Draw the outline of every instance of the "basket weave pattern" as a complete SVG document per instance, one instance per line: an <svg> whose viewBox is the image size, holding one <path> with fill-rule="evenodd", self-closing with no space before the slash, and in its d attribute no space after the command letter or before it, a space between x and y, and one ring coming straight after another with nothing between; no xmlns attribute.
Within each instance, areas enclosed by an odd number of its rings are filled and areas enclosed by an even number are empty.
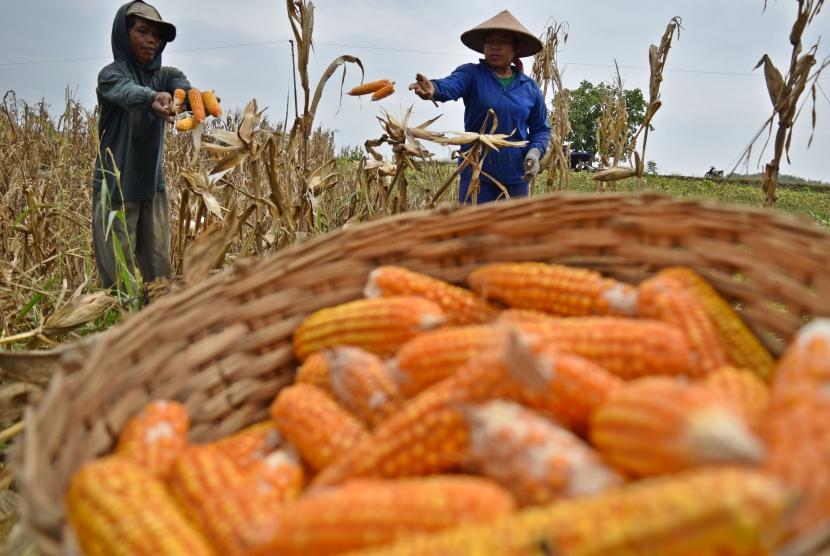
<svg viewBox="0 0 830 556"><path fill-rule="evenodd" d="M69 554L63 499L71 474L85 461L112 450L120 428L151 399L172 398L182 401L192 417L192 441L210 441L268 417L268 405L281 387L291 381L296 365L290 339L296 325L313 310L361 297L367 274L378 264L396 264L459 284L480 264L504 261L544 261L591 268L634 285L667 265L687 265L704 275L723 296L738 304L747 323L776 355L809 316L830 315L830 235L816 225L771 211L692 201L680 201L649 195L555 195L483 206L403 215L349 228L291 247L271 259L241 263L189 289L161 299L102 336L91 355L68 364L54 379L39 406L27 408L24 439L14 454L15 471L23 499L23 520L44 554Z"/></svg>

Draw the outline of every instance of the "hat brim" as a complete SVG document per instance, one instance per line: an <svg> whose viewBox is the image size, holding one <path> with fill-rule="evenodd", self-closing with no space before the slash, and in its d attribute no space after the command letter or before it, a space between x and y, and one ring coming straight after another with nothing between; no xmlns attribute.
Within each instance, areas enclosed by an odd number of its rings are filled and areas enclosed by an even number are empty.
<svg viewBox="0 0 830 556"><path fill-rule="evenodd" d="M486 36L493 31L502 31L516 34L521 38L515 54L518 57L526 57L535 55L542 50L543 46L542 42L536 37L528 33L502 27L493 27L483 28L479 27L465 32L461 35L461 40L464 45L477 52L483 53L483 46Z"/></svg>

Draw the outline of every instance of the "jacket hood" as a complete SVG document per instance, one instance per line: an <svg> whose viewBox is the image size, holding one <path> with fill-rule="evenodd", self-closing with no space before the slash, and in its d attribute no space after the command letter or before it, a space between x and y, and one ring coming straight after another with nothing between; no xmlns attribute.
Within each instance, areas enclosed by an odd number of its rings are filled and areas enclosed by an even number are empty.
<svg viewBox="0 0 830 556"><path fill-rule="evenodd" d="M161 66L161 56L167 42L161 39L159 51L153 61L146 65L139 62L132 49L127 28L126 13L130 6L136 2L132 1L125 4L120 7L115 16L113 23L111 39L111 43L114 59L118 62L122 62L127 64L140 82L144 82L140 78L141 70L148 71L158 70Z"/></svg>

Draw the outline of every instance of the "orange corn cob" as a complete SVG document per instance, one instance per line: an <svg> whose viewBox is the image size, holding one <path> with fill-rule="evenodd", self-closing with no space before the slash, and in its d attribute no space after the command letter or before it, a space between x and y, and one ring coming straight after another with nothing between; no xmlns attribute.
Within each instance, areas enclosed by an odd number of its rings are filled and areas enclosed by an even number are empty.
<svg viewBox="0 0 830 556"><path fill-rule="evenodd" d="M222 115L222 110L219 102L213 90L201 92L202 100L205 112L214 117L218 117Z"/></svg>
<svg viewBox="0 0 830 556"><path fill-rule="evenodd" d="M92 461L84 465L72 478L67 495L67 514L84 554L92 556L126 555L167 556L194 556L215 554L206 540L183 515L161 481L135 463L120 455Z"/></svg>
<svg viewBox="0 0 830 556"><path fill-rule="evenodd" d="M789 534L796 537L821 531L830 521L830 469L827 464L830 459L830 396L824 391L813 391L787 407L773 409L762 423L763 437L767 444L768 452L765 468L800 493L803 499L789 525Z"/></svg>
<svg viewBox="0 0 830 556"><path fill-rule="evenodd" d="M594 362L615 375L628 379L649 375L676 375L689 373L692 362L692 354L685 336L679 329L660 321L619 317L599 317L552 318L547 321L539 319L532 323L516 325L525 332L538 335L547 343L567 352L579 355Z"/></svg>
<svg viewBox="0 0 830 556"><path fill-rule="evenodd" d="M774 373L771 394L771 406L782 408L792 403L797 403L801 397L811 395L815 390L827 388L830 383L830 319L823 318L812 321L798 332L784 353Z"/></svg>
<svg viewBox="0 0 830 556"><path fill-rule="evenodd" d="M393 546L347 553L351 556L525 556L538 555L589 556L613 555L626 556L756 556L772 553L780 538L780 523L794 504L791 493L777 481L757 471L734 468L710 468L640 481L595 496L565 500L546 507L528 509L484 525L470 525L443 532L403 540Z"/></svg>
<svg viewBox="0 0 830 556"><path fill-rule="evenodd" d="M413 296L395 296L384 298L354 301L317 311L305 319L295 331L293 339L295 353L302 362L313 352L339 345L352 345L384 357L392 355L404 343L423 331L435 328L444 322L445 318L439 306L425 299Z"/></svg>
<svg viewBox="0 0 830 556"><path fill-rule="evenodd" d="M202 99L201 91L195 88L188 89L188 98L193 120L197 125L203 122L205 118L205 110Z"/></svg>
<svg viewBox="0 0 830 556"><path fill-rule="evenodd" d="M521 341L513 336L510 341L505 341L501 347L484 353L472 359L454 375L428 388L405 404L397 413L379 425L368 438L336 460L313 480L313 485L323 486L340 484L353 477L379 477L392 478L445 472L455 469L462 463L469 446L469 433L460 405L499 398L518 399L521 395L521 386L511 379L507 367L515 364L523 368L530 356L526 346L513 344Z"/></svg>
<svg viewBox="0 0 830 556"><path fill-rule="evenodd" d="M527 262L529 263L503 263L484 265L470 274L468 281L473 290L485 299L495 299L515 308L536 310L564 316L612 315L631 316L636 313L636 288L604 277L595 271L552 264Z"/></svg>
<svg viewBox="0 0 830 556"><path fill-rule="evenodd" d="M365 438L367 433L363 425L323 391L311 385L305 384L297 384L283 389L271 406L271 416L283 436L295 447L302 457L306 461L316 470L323 469L339 456L349 452Z"/></svg>
<svg viewBox="0 0 830 556"><path fill-rule="evenodd" d="M372 101L376 101L380 100L389 96L395 92L394 86L394 82L393 82L386 85L382 88L373 93L371 99Z"/></svg>
<svg viewBox="0 0 830 556"><path fill-rule="evenodd" d="M207 445L213 447L237 465L240 469L245 470L262 461L265 457L279 448L282 443L282 439L274 423L270 420L252 425L228 437L219 440Z"/></svg>
<svg viewBox="0 0 830 556"><path fill-rule="evenodd" d="M355 480L341 487L309 496L291 505L271 527L260 531L260 537L269 541L252 543L260 547L254 554L278 554L282 556L328 555L341 553L346 550L385 544L417 534L436 531L468 523L486 523L512 512L516 505L509 493L494 483L482 478L458 476L435 477L391 481L373 480Z"/></svg>
<svg viewBox="0 0 830 556"><path fill-rule="evenodd" d="M473 406L464 411L471 428L470 450L465 465L473 471L493 479L511 491L521 505L536 505L546 503L558 498L595 494L622 483L621 477L602 463L593 450L579 438L547 419L515 403L503 401L490 401L483 405Z"/></svg>
<svg viewBox="0 0 830 556"><path fill-rule="evenodd" d="M396 266L381 266L371 272L363 294L368 298L401 295L413 295L426 298L440 306L448 319L448 324L460 325L485 323L494 320L498 313L497 309L468 290L431 277Z"/></svg>
<svg viewBox="0 0 830 556"><path fill-rule="evenodd" d="M677 280L699 300L710 320L724 349L727 360L734 367L747 369L756 373L762 378L768 380L771 376L775 363L774 358L753 333L749 329L735 310L705 279L688 267L670 267L659 272L657 276L665 276Z"/></svg>
<svg viewBox="0 0 830 556"><path fill-rule="evenodd" d="M562 319L549 313L531 309L507 309L500 312L497 319L498 323L509 323L517 326L530 325L543 325L548 326L556 323Z"/></svg>
<svg viewBox="0 0 830 556"><path fill-rule="evenodd" d="M176 120L175 126L177 131L183 133L191 131L197 126L197 124L192 117L187 117Z"/></svg>
<svg viewBox="0 0 830 556"><path fill-rule="evenodd" d="M269 525L284 503L296 497L299 491L296 479L299 467L296 463L287 469L282 466L283 462L271 455L253 467L249 473L243 472L218 450L200 445L187 450L176 462L170 475L169 484L170 490L191 521L199 526L220 554L235 555L248 554L251 549L249 539L254 536L256 531Z"/></svg>
<svg viewBox="0 0 830 556"><path fill-rule="evenodd" d="M351 89L347 94L354 96L358 96L370 93L374 93L380 90L386 86L392 84L392 81L388 79L382 79L364 83Z"/></svg>
<svg viewBox="0 0 830 556"><path fill-rule="evenodd" d="M185 102L186 92L182 89L177 88L174 92L173 97L173 110L174 114L178 114L182 109Z"/></svg>
<svg viewBox="0 0 830 556"><path fill-rule="evenodd" d="M311 354L298 369L295 379L296 383L304 383L311 384L325 391L331 395L335 395L332 389L329 364L328 359L322 351Z"/></svg>
<svg viewBox="0 0 830 556"><path fill-rule="evenodd" d="M402 397L397 385L390 376L387 368L383 361L375 355L357 348L341 345L325 352L330 362L332 387L336 398L347 410L357 417L371 429L397 411L402 403Z"/></svg>
<svg viewBox="0 0 830 556"><path fill-rule="evenodd" d="M686 336L693 356L692 376L703 376L728 363L716 331L711 322L701 302L677 280L664 276L656 276L643 281L638 288L638 309L641 317L657 319L682 330Z"/></svg>
<svg viewBox="0 0 830 556"><path fill-rule="evenodd" d="M666 377L647 377L629 383L598 408L591 418L590 437L593 444L608 462L620 469L641 476L669 473L696 466L717 463L758 463L763 456L763 447L749 430L742 415L719 395L700 385L682 382Z"/></svg>
<svg viewBox="0 0 830 556"><path fill-rule="evenodd" d="M162 479L166 476L173 462L187 445L187 438L190 422L186 409L179 403L172 401L156 401L149 404L126 424L120 435L116 453L128 458L153 475Z"/></svg>
<svg viewBox="0 0 830 556"><path fill-rule="evenodd" d="M743 414L749 424L753 425L757 424L765 413L769 404L769 389L766 383L755 372L744 369L737 369L730 366L726 366L715 370L706 377L703 384L711 390L717 392L736 406Z"/></svg>
<svg viewBox="0 0 830 556"><path fill-rule="evenodd" d="M443 328L421 334L404 344L399 350L395 359L389 363L390 372L397 382L403 395L408 398L413 397L429 386L453 374L472 357L488 349L496 349L504 331L494 325L471 325L469 326Z"/></svg>

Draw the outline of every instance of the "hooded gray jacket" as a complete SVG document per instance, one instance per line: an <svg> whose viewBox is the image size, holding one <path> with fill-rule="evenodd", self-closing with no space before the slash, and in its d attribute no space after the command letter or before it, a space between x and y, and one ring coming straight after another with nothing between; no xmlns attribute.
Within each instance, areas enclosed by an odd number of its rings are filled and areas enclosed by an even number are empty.
<svg viewBox="0 0 830 556"><path fill-rule="evenodd" d="M163 190L165 186L162 165L163 156L164 122L151 108L156 93L165 91L172 94L178 88L187 90L192 87L184 74L176 68L161 66L161 54L167 42L162 41L158 54L150 64L142 65L133 53L127 30L126 11L133 2L128 2L118 10L113 23L111 39L114 61L102 69L98 76L97 96L100 109L98 124L100 150L95 165L93 188L98 190L105 182L114 201L151 200L157 190ZM115 179L116 168L120 175L120 192Z"/></svg>

